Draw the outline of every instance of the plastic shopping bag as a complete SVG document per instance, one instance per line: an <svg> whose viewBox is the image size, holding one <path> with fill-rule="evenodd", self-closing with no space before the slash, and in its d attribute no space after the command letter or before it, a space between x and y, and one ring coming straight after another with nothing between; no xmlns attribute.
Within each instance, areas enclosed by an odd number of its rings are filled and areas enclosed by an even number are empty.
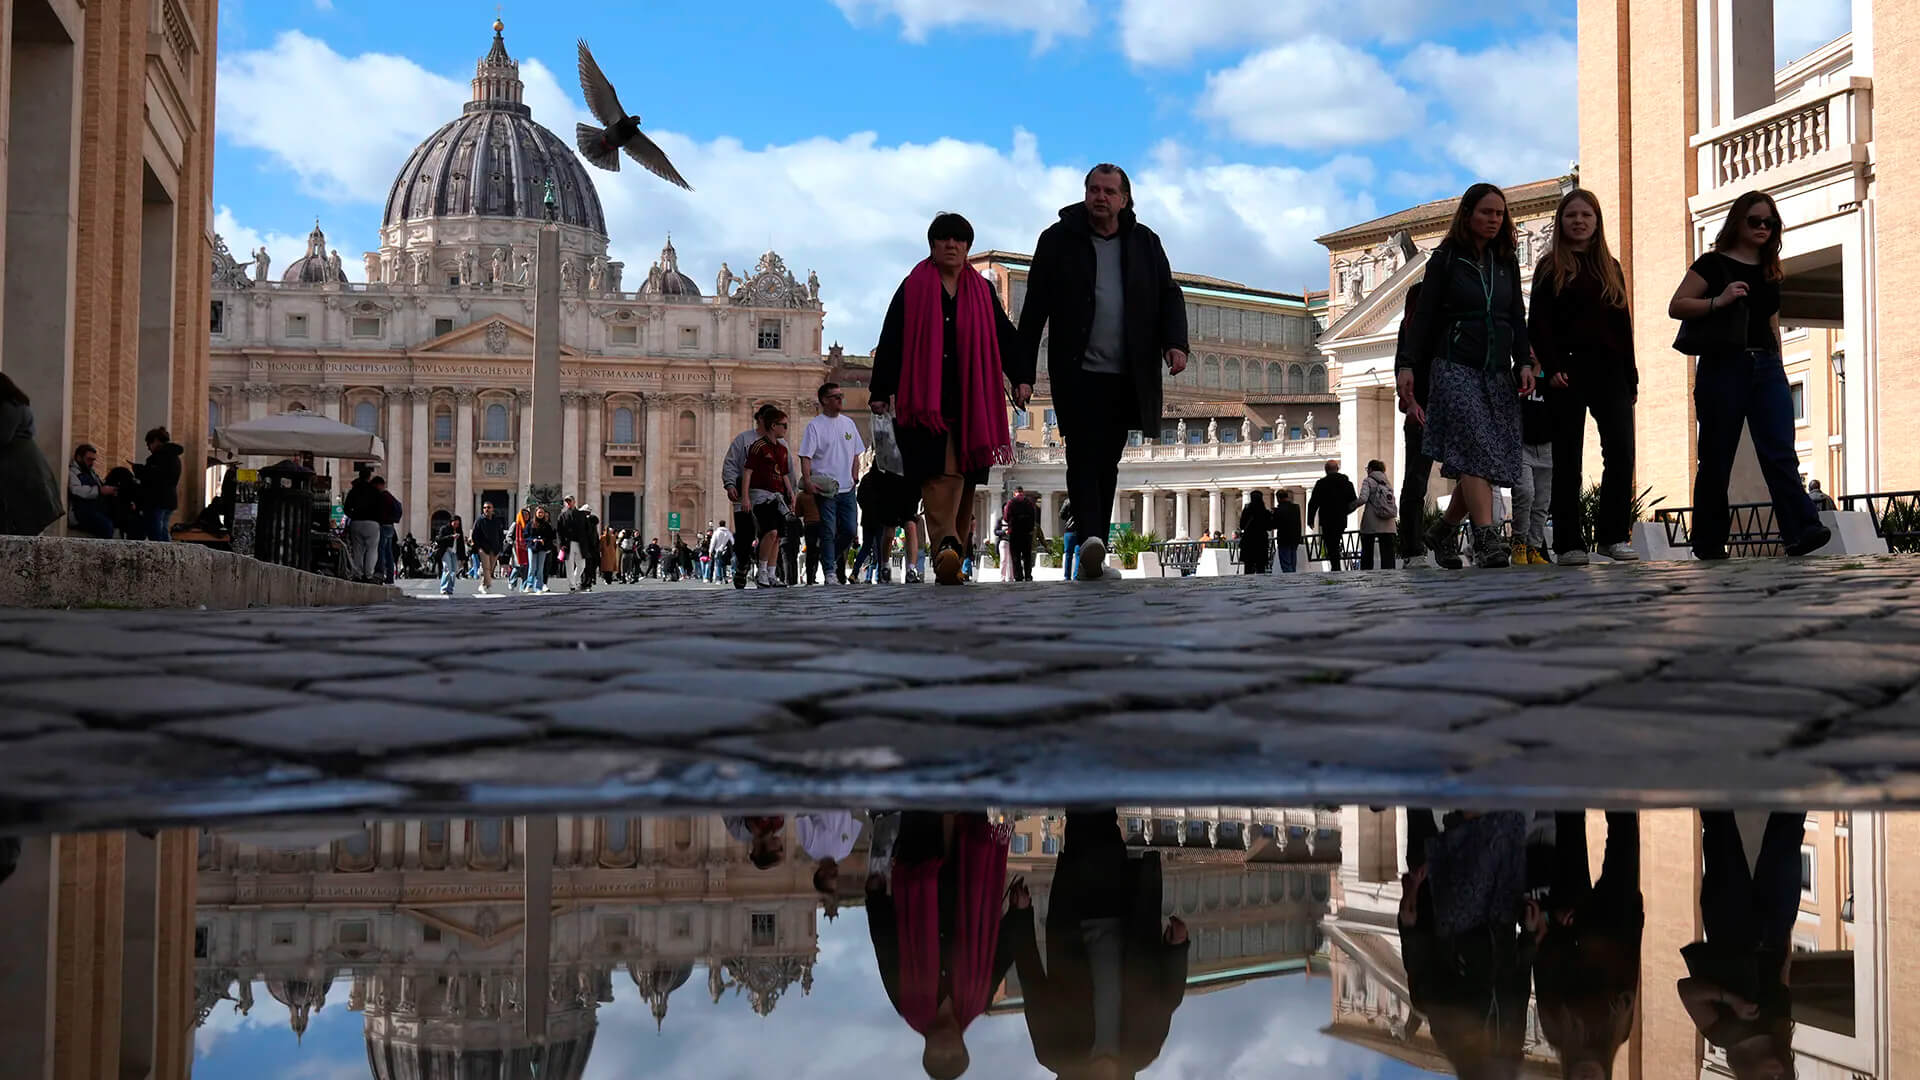
<svg viewBox="0 0 1920 1080"><path fill-rule="evenodd" d="M874 467L884 472L899 476L905 476L904 462L897 439L893 420L890 414L875 415L871 421L871 433L875 455Z"/></svg>

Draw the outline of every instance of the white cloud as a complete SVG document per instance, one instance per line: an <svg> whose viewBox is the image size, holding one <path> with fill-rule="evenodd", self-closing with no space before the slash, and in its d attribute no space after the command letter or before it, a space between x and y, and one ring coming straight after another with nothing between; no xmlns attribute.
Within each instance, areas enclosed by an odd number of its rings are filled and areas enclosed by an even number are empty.
<svg viewBox="0 0 1920 1080"><path fill-rule="evenodd" d="M235 259L247 267L251 277L252 252L264 244L270 257L269 276L277 281L286 267L305 254L308 240L307 232L261 231L240 221L229 206L222 204L217 207L212 230L224 239ZM347 215L336 212L331 216L340 219L338 223L321 222L330 249L340 250L348 277L356 281L363 277L360 256L363 245L354 241L363 239L361 230L348 231L334 226L346 224ZM377 230L366 229L363 240L370 241L376 238Z"/></svg>
<svg viewBox="0 0 1920 1080"><path fill-rule="evenodd" d="M324 12L329 12L334 9L333 0L312 0L313 5L316 10Z"/></svg>
<svg viewBox="0 0 1920 1080"><path fill-rule="evenodd" d="M1056 36L1082 36L1091 29L1095 20L1086 0L832 0L851 22L876 21L892 16L901 22L903 36L913 42L924 42L932 30L976 26L1035 34L1037 49L1045 49Z"/></svg>
<svg viewBox="0 0 1920 1080"><path fill-rule="evenodd" d="M593 171L617 257L627 263L625 282L639 282L670 230L684 270L708 290L723 258L739 273L772 246L800 277L816 268L829 312L824 344L839 340L852 352L870 349L891 294L912 264L925 256L925 223L940 209L960 210L975 222L978 248L1027 250L1063 204L1078 200L1086 161L1047 161L1035 136L1016 129L1008 147L954 139L885 145L871 132L752 147L728 137L699 142L671 130L648 129L698 191L681 192L630 166L617 175ZM339 241L373 242L390 180L414 145L458 112L465 89L400 57L341 57L321 42L288 34L263 51L235 55L222 68L221 100L252 93L241 135L223 122L222 135L262 149L301 178L301 190L355 204L325 212L329 236L356 278L362 250ZM1176 267L1287 291L1325 281L1324 257L1311 237L1380 212L1362 190L1372 177L1365 162L1343 158L1311 169L1195 160L1179 146L1163 143L1146 162L1132 163L1141 218L1162 235ZM574 88L537 60L521 59L527 101L537 121L558 132L587 117ZM327 102L322 112L376 119L371 128L319 119L322 130L305 134L314 100ZM285 265L272 229L303 237L308 222L259 223L278 268ZM238 256L258 240L228 215L219 226ZM392 94L394 85L418 87L432 99L425 106ZM385 81L343 76L376 68L387 72ZM271 90L254 76L271 70Z"/></svg>
<svg viewBox="0 0 1920 1080"><path fill-rule="evenodd" d="M1422 120L1422 104L1398 84L1374 55L1323 37L1311 37L1251 55L1229 70L1210 74L1197 108L1198 114L1221 123L1235 136L1249 142L1303 149L1366 144L1412 131Z"/></svg>
<svg viewBox="0 0 1920 1080"><path fill-rule="evenodd" d="M1782 65L1799 58L1849 31L1851 27L1851 0L1793 0L1774 5L1776 64Z"/></svg>
<svg viewBox="0 0 1920 1080"><path fill-rule="evenodd" d="M1402 75L1431 92L1451 110L1451 118L1431 130L1452 160L1483 178L1502 184L1526 182L1563 174L1579 152L1576 48L1570 37L1548 36L1512 45L1498 45L1467 54L1448 46L1428 44L1414 49L1401 65Z"/></svg>
<svg viewBox="0 0 1920 1080"><path fill-rule="evenodd" d="M1178 67L1198 53L1216 50L1242 52L1311 35L1354 41L1410 42L1422 31L1443 25L1460 25L1490 17L1511 23L1550 14L1557 0L1456 0L1438 5L1428 0L1123 0L1118 17L1123 52L1132 63L1145 67Z"/></svg>

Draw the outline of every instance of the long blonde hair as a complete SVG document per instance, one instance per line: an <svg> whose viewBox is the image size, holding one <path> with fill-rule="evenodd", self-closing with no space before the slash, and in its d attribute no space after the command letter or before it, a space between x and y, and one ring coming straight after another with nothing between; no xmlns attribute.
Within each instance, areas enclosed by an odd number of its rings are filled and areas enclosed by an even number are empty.
<svg viewBox="0 0 1920 1080"><path fill-rule="evenodd" d="M1606 240L1603 211L1596 196L1586 189L1576 188L1563 197L1556 210L1551 245L1535 275L1543 270L1550 275L1556 292L1560 292L1584 270L1595 275L1600 284L1602 298L1611 306L1624 309L1627 305L1627 291L1621 266L1611 253ZM1595 231L1584 252L1578 252L1563 243L1562 218L1569 204L1576 200L1584 201L1595 213Z"/></svg>

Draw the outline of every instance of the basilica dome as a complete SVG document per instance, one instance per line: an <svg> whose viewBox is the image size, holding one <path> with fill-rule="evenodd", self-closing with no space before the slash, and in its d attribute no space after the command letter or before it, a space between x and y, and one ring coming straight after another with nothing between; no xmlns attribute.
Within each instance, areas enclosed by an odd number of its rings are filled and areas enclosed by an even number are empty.
<svg viewBox="0 0 1920 1080"><path fill-rule="evenodd" d="M382 229L416 219L475 216L545 221L545 181L552 179L559 223L581 228L604 240L607 230L602 208L591 178L569 143L532 119L530 108L522 102L524 86L503 42L503 24L496 19L491 49L476 65L471 98L460 115L432 134L413 151L390 187Z"/></svg>

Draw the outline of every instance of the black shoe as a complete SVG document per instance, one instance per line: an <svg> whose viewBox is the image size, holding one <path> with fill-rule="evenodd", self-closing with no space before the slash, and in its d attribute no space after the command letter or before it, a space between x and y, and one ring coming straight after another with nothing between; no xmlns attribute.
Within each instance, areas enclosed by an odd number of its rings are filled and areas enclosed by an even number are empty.
<svg viewBox="0 0 1920 1080"><path fill-rule="evenodd" d="M1720 561L1730 558L1730 554L1725 547L1702 547L1694 549L1694 558L1701 561Z"/></svg>
<svg viewBox="0 0 1920 1080"><path fill-rule="evenodd" d="M1464 563L1458 551L1459 528L1443 521L1427 533L1425 541L1436 566L1451 570L1458 570L1463 568Z"/></svg>
<svg viewBox="0 0 1920 1080"><path fill-rule="evenodd" d="M1823 547L1832 540L1831 530L1823 524L1815 524L1806 529L1797 540L1785 547L1786 555L1796 557L1806 555Z"/></svg>

